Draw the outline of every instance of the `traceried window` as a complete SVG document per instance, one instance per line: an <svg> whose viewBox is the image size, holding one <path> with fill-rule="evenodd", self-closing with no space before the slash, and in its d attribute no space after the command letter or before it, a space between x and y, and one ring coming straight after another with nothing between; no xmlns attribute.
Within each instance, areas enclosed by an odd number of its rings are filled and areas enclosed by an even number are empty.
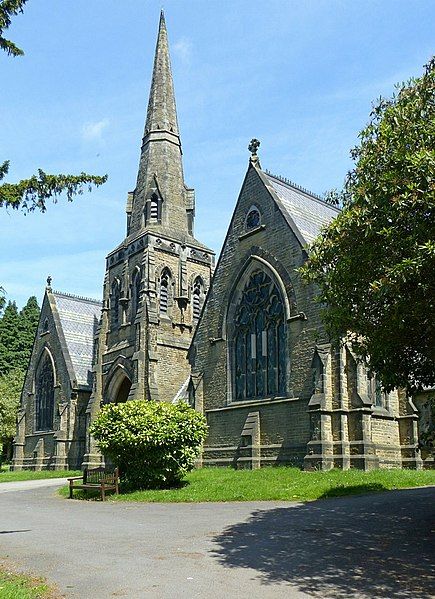
<svg viewBox="0 0 435 599"><path fill-rule="evenodd" d="M159 309L161 314L167 314L168 310L169 299L171 278L171 274L169 269L165 268L162 273L160 279Z"/></svg>
<svg viewBox="0 0 435 599"><path fill-rule="evenodd" d="M139 270L136 270L133 276L132 284L131 289L131 320L133 321L137 313L139 305L141 288L141 274Z"/></svg>
<svg viewBox="0 0 435 599"><path fill-rule="evenodd" d="M201 313L204 295L204 288L203 283L201 277L197 277L194 281L193 287L192 298L192 311L194 320L198 320Z"/></svg>
<svg viewBox="0 0 435 599"><path fill-rule="evenodd" d="M41 361L37 370L35 382L35 401L36 423L36 430L40 431L47 430L52 430L53 426L54 410L54 376L53 367L50 358L46 352Z"/></svg>
<svg viewBox="0 0 435 599"><path fill-rule="evenodd" d="M117 328L119 325L119 318L120 296L120 285L118 280L115 280L112 285L110 302L111 312L111 328Z"/></svg>
<svg viewBox="0 0 435 599"><path fill-rule="evenodd" d="M259 226L261 223L261 217L260 213L258 209L254 207L255 208L251 208L246 217L246 230L250 230L255 228Z"/></svg>
<svg viewBox="0 0 435 599"><path fill-rule="evenodd" d="M286 395L286 328L284 307L281 295L276 285L264 271L255 271L251 276L244 289L234 314L233 332L231 348L233 356L234 376L234 398L239 400L281 396Z"/></svg>

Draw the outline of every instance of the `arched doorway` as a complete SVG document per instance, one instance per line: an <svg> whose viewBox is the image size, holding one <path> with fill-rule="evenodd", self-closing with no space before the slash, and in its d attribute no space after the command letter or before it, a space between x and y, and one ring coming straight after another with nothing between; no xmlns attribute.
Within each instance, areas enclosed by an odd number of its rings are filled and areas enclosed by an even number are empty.
<svg viewBox="0 0 435 599"><path fill-rule="evenodd" d="M127 401L132 384L131 380L123 366L118 365L110 378L110 379L105 388L103 399L103 403L123 403Z"/></svg>
<svg viewBox="0 0 435 599"><path fill-rule="evenodd" d="M117 393L115 399L115 403L123 403L127 401L128 397L131 387L131 382L128 377L124 377L120 385L119 385Z"/></svg>

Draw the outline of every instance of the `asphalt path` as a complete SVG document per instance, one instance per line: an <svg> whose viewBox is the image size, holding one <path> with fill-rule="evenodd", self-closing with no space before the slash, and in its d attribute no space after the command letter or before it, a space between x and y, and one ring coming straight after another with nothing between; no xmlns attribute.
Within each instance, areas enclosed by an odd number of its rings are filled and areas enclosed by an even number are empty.
<svg viewBox="0 0 435 599"><path fill-rule="evenodd" d="M303 503L266 502L181 504L148 504L69 500L58 497L54 488L60 481L30 481L17 487L18 483L1 483L0 488L0 558L11 560L18 569L44 576L58 585L61 592L68 598L99 599L114 597L170 599L212 598L257 598L296 599L309 597L426 599L435 595L434 569L435 488L405 490Z"/></svg>

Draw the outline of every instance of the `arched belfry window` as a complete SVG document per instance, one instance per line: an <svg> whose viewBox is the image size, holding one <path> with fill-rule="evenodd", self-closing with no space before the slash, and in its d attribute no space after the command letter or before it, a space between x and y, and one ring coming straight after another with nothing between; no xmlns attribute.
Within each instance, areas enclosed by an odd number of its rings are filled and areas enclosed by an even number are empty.
<svg viewBox="0 0 435 599"><path fill-rule="evenodd" d="M54 410L54 375L53 366L49 355L45 351L37 370L35 380L35 396L36 430L40 431L53 429Z"/></svg>
<svg viewBox="0 0 435 599"><path fill-rule="evenodd" d="M202 280L199 276L194 279L192 294L192 314L194 320L198 320L201 313L203 303L204 299L204 285Z"/></svg>
<svg viewBox="0 0 435 599"><path fill-rule="evenodd" d="M140 271L136 269L133 275L131 289L131 320L133 321L137 313L139 305L141 289L141 275Z"/></svg>
<svg viewBox="0 0 435 599"><path fill-rule="evenodd" d="M110 304L111 310L111 328L113 329L119 326L120 299L120 285L119 280L115 279L112 285L111 292Z"/></svg>
<svg viewBox="0 0 435 599"><path fill-rule="evenodd" d="M150 207L150 220L153 221L157 221L159 216L159 203L158 196L154 193L151 198Z"/></svg>
<svg viewBox="0 0 435 599"><path fill-rule="evenodd" d="M248 231L255 228L260 226L261 222L261 216L260 212L257 207L253 206L249 209L245 221L245 227Z"/></svg>
<svg viewBox="0 0 435 599"><path fill-rule="evenodd" d="M153 193L147 204L147 223L158 223L161 219L162 202L160 197L155 193Z"/></svg>
<svg viewBox="0 0 435 599"><path fill-rule="evenodd" d="M171 275L169 269L165 268L162 272L160 279L159 292L159 310L161 314L167 314L168 310L169 300L170 295Z"/></svg>
<svg viewBox="0 0 435 599"><path fill-rule="evenodd" d="M231 344L233 373L233 396L236 400L257 399L268 397L284 396L286 392L286 357L287 353L285 311L281 294L277 286L270 276L263 271L257 270L252 273L243 290L234 312L233 322L228 324L232 327Z"/></svg>

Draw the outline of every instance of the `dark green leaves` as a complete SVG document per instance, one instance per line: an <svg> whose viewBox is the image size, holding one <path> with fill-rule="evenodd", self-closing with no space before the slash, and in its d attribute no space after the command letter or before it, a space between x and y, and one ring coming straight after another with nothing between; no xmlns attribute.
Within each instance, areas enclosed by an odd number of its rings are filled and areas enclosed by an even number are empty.
<svg viewBox="0 0 435 599"><path fill-rule="evenodd" d="M331 336L338 338L348 334L356 351L380 377L385 387L403 386L411 390L435 384L435 61L431 60L422 77L401 85L391 100L380 99L373 108L368 125L360 134L360 144L350 152L356 166L347 176L344 191L337 197L345 209L313 245L308 262L302 270L305 279L316 284L319 290L319 300L324 304L323 317Z"/></svg>

